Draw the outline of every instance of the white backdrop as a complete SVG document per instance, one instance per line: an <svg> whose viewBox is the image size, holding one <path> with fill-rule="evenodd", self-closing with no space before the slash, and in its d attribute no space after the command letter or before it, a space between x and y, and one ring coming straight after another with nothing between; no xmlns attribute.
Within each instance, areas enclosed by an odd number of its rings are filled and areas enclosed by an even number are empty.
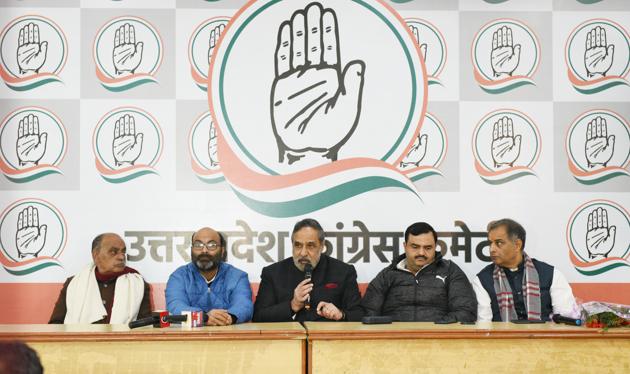
<svg viewBox="0 0 630 374"><path fill-rule="evenodd" d="M528 232L526 249L531 256L556 265L572 283L629 283L630 279L630 127L629 45L630 5L625 2L507 1L500 3L477 1L274 1L270 2L218 1L82 1L2 1L0 16L3 84L0 88L1 146L0 209L1 284L14 289L22 284L59 283L90 262L90 241L101 232L117 232L126 239L130 263L152 283L164 283L175 268L188 261L190 232L206 225L229 233L228 262L248 272L251 283L259 281L261 268L291 254L288 234L296 221L307 216L318 219L326 229L329 253L356 266L360 282L368 282L398 253L403 253L402 232L414 221L427 221L440 232L441 248L472 277L489 262L484 230L488 221L508 216L522 223ZM282 23L302 14L312 32L309 7L320 7L320 14L336 16L331 33L329 16L318 16L324 32L312 37L324 51L309 52L323 62L298 63L299 39L291 39L289 72L277 77L276 63L284 64L277 51ZM586 141L589 122L599 116L609 124L605 131L594 122L590 144ZM279 160L281 139L297 161ZM568 147L591 153L572 160ZM501 117L507 118L500 135L491 133ZM281 79L296 79L275 91L271 87ZM29 125L29 115L39 116L40 126ZM321 156L336 150L337 162ZM441 125L422 126L428 116ZM592 29L593 41L588 51L586 38ZM523 113L527 119L518 123L514 114ZM30 24L39 26L39 43ZM131 126L124 114L138 117ZM582 114L593 111L595 115L580 121ZM489 79L480 79L480 72L491 72ZM323 56L337 48L338 57ZM95 63L95 52L107 63ZM103 122L112 110L119 114ZM502 41L494 47L492 34ZM293 114L299 120L286 124ZM41 108L55 116L41 115ZM214 117L205 115L213 107Z"/></svg>

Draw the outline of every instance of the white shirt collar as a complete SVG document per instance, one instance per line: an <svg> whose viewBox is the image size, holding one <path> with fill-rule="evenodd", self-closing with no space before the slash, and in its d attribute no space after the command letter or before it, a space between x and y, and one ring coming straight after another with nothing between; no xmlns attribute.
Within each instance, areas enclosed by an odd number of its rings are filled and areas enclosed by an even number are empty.
<svg viewBox="0 0 630 374"><path fill-rule="evenodd" d="M423 269L429 265L430 265L430 263L425 265L419 269L416 273L414 273L406 267L406 257L402 259L396 266L399 270L405 271L414 274L414 277Z"/></svg>

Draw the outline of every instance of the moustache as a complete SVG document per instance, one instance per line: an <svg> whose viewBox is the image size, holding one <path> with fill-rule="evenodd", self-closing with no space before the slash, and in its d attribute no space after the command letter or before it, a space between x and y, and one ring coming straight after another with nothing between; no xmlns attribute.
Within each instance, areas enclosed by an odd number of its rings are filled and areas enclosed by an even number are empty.
<svg viewBox="0 0 630 374"><path fill-rule="evenodd" d="M416 259L428 260L427 259L427 257L425 256L419 255L414 257Z"/></svg>

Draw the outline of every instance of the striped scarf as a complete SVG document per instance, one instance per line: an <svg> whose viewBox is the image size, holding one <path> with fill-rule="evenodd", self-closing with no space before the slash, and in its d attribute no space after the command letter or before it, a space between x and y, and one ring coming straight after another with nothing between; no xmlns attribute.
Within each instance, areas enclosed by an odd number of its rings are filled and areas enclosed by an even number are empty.
<svg viewBox="0 0 630 374"><path fill-rule="evenodd" d="M539 285L539 275L530 257L523 251L524 270L525 272L523 279L522 289L525 296L525 304L527 312L527 320L540 320L541 314L540 290ZM500 312L501 320L505 322L518 319L514 305L514 300L512 290L507 279L505 272L500 266L495 265L493 271L494 289L496 294Z"/></svg>

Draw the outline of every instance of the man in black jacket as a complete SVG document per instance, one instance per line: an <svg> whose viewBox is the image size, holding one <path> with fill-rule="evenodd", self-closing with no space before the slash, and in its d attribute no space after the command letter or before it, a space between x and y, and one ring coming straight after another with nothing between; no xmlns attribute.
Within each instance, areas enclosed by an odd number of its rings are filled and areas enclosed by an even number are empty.
<svg viewBox="0 0 630 374"><path fill-rule="evenodd" d="M361 304L367 315L381 315L390 316L396 321L464 322L475 322L477 315L477 303L474 292L465 274L454 262L444 259L440 253L436 253L437 233L428 223L418 222L406 228L404 245L405 253L394 260L391 265L381 271L370 283Z"/></svg>
<svg viewBox="0 0 630 374"><path fill-rule="evenodd" d="M293 257L263 268L261 276L261 281L254 307L253 322L310 321L324 320L343 321L356 321L362 318L363 313L360 307L360 296L354 267L326 255L322 255L324 244L324 232L320 224L315 219L304 219L295 224L292 234ZM306 278L305 267L308 263L312 266L312 278Z"/></svg>

